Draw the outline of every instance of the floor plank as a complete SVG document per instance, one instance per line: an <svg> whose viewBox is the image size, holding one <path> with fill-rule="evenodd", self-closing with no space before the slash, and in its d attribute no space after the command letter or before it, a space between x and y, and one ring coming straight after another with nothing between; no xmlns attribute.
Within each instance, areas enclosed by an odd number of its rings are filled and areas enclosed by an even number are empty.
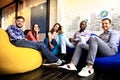
<svg viewBox="0 0 120 80"><path fill-rule="evenodd" d="M84 78L85 77L81 77L77 75L79 73L76 71L69 71L64 69L60 69L56 67L58 66L42 66L37 69L30 72L23 73L21 74L5 75L0 75L0 80L120 80L120 76L119 78L120 73L104 73L104 72L102 73L96 72L88 77Z"/></svg>

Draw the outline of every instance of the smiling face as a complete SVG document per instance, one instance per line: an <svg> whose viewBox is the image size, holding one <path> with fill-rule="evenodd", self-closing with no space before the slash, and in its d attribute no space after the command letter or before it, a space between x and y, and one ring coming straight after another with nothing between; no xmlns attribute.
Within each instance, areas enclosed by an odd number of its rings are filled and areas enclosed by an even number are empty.
<svg viewBox="0 0 120 80"><path fill-rule="evenodd" d="M34 27L34 31L39 31L40 30L38 24L35 24Z"/></svg>
<svg viewBox="0 0 120 80"><path fill-rule="evenodd" d="M54 27L54 31L58 31L59 27L59 25L57 23Z"/></svg>
<svg viewBox="0 0 120 80"><path fill-rule="evenodd" d="M111 21L107 19L103 20L102 21L102 27L104 31L108 31L111 27Z"/></svg>
<svg viewBox="0 0 120 80"><path fill-rule="evenodd" d="M84 21L83 20L80 24L80 29L84 30L87 26L86 22Z"/></svg>
<svg viewBox="0 0 120 80"><path fill-rule="evenodd" d="M20 18L18 19L16 19L16 26L19 28L21 28L23 25L25 21L23 20L25 19Z"/></svg>

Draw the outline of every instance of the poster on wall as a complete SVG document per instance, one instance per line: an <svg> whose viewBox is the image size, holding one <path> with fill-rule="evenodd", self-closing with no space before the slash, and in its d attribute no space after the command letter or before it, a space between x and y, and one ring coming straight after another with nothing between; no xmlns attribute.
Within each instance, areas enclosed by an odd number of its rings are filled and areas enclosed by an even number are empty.
<svg viewBox="0 0 120 80"><path fill-rule="evenodd" d="M91 12L89 18L81 18L80 16L76 16L73 20L72 18L72 23L68 25L67 26L66 30L69 31L71 31L71 33L75 31L79 30L79 24L81 20L85 20L87 22L88 26L87 28L91 31L94 32L98 32L99 35L99 31L100 33L102 29L101 26L101 19L106 18L110 18L112 21L112 28L118 31L120 31L120 13L119 15L120 12L120 11L119 11L116 9L113 8L111 9L102 10L98 12Z"/></svg>
<svg viewBox="0 0 120 80"><path fill-rule="evenodd" d="M63 10L64 10L63 13L64 14L63 19L64 24L66 27L66 31L67 33L65 34L69 34L74 35L71 33L75 33L74 32L79 30L79 25L80 21L85 20L87 23L87 29L93 32L98 32L98 34L102 31L101 24L101 20L104 18L110 18L112 21L112 25L113 27L111 28L118 30L116 31L120 31L120 5L119 6L120 0L93 0L71 0L70 2L68 1L70 0L64 0L63 3L67 5L64 5ZM69 2L69 4L67 4L68 2ZM69 32L69 33L67 32L68 30Z"/></svg>
<svg viewBox="0 0 120 80"><path fill-rule="evenodd" d="M98 12L94 13L96 12L91 13L90 20L91 18L89 25L93 27L90 27L90 30L95 31L100 31L101 29L100 25L101 27L100 23L101 25L101 19L106 18L110 18L112 21L112 25L113 27L112 28L117 30L120 31L120 26L119 28L120 24L120 21L119 23L120 19L120 14L118 13L120 13L117 9L113 8L110 9L102 10L97 13Z"/></svg>

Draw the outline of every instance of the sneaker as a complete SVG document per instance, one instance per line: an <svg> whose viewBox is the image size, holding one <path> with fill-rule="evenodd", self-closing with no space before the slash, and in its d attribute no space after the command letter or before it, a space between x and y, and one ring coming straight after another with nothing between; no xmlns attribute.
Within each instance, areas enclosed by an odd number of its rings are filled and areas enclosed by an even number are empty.
<svg viewBox="0 0 120 80"><path fill-rule="evenodd" d="M44 63L41 65L47 66L58 65L60 65L56 62L49 62L47 63L48 62Z"/></svg>
<svg viewBox="0 0 120 80"><path fill-rule="evenodd" d="M86 66L83 68L82 69L78 74L80 76L85 77L89 76L94 73L94 69L87 66Z"/></svg>
<svg viewBox="0 0 120 80"><path fill-rule="evenodd" d="M65 63L66 63L66 61L62 59L62 62Z"/></svg>
<svg viewBox="0 0 120 80"><path fill-rule="evenodd" d="M70 63L71 64L66 64L62 66L58 66L58 68L61 68L69 70L73 70L77 71L77 69L74 64Z"/></svg>
<svg viewBox="0 0 120 80"><path fill-rule="evenodd" d="M57 66L63 64L62 59L61 61L59 58L57 62L49 62L49 61L42 64L42 65L46 66L57 65Z"/></svg>

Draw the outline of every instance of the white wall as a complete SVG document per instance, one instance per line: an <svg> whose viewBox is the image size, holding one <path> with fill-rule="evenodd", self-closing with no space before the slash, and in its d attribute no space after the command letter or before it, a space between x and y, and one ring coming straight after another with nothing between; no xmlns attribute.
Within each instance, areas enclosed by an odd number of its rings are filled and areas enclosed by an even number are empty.
<svg viewBox="0 0 120 80"><path fill-rule="evenodd" d="M57 0L50 0L50 21L49 19L50 23L49 25L50 29L49 27L50 30L57 21Z"/></svg>
<svg viewBox="0 0 120 80"><path fill-rule="evenodd" d="M120 27L120 13L119 15L120 11L120 0L57 0L62 3L59 3L58 5L58 8L57 8L59 13L61 13L61 17L60 14L56 17L59 17L57 18L59 22L63 22L61 24L63 25L65 32L65 33L68 37L72 37L73 33L79 29L79 22L82 20L86 20L88 22L88 26L87 28L93 32L97 32L97 34L101 33L101 26L100 22L103 17L104 19L104 17L108 12L108 16L105 17L107 17L111 19L112 19L114 27L114 29L119 30L120 30L119 25ZM101 15L102 10L103 12ZM61 5L59 5L59 4L63 4Z"/></svg>

